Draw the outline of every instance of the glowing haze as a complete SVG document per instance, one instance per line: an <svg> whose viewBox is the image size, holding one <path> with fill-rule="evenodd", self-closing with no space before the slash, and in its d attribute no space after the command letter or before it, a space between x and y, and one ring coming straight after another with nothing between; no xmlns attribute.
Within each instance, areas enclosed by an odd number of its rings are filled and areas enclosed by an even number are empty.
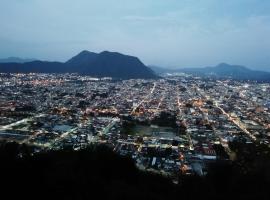
<svg viewBox="0 0 270 200"><path fill-rule="evenodd" d="M245 65L252 68L263 69L270 69L270 0L264 0L134 0L11 0L0 0L0 24L1 28L0 35L0 58L14 56L36 58L46 60L54 60L65 61L84 49L96 52L105 50L116 51L137 56L145 63L170 67L195 67L215 65L221 62Z"/></svg>

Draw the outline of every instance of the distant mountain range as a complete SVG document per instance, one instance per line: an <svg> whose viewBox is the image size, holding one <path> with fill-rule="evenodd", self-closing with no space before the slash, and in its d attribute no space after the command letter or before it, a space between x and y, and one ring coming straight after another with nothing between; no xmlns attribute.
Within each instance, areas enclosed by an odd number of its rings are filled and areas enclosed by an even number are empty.
<svg viewBox="0 0 270 200"><path fill-rule="evenodd" d="M154 66L146 66L136 57L130 56L115 52L104 51L100 53L95 53L87 51L83 51L66 62L54 62L42 61L31 59L23 59L15 57L11 57L6 59L0 59L0 73L32 73L30 72L39 73L78 73L84 75L88 75L96 77L109 77L125 79L137 78L146 79L159 78L156 74L175 73L180 72L204 77L221 78L229 78L237 80L265 81L270 82L270 72L252 70L246 67L237 65L231 65L224 63L222 63L214 67L194 68L171 69Z"/></svg>
<svg viewBox="0 0 270 200"><path fill-rule="evenodd" d="M270 82L270 72L266 72L262 71L252 70L246 67L237 65L231 65L224 63L222 63L214 67L194 68L172 69L167 69L160 67L153 66L150 68L158 74L169 73L185 73L204 77L221 78L230 78L236 80L244 80L259 81L263 81Z"/></svg>
<svg viewBox="0 0 270 200"><path fill-rule="evenodd" d="M27 59L16 57L9 57L7 58L0 59L0 63L20 63L31 62L37 59Z"/></svg>
<svg viewBox="0 0 270 200"><path fill-rule="evenodd" d="M83 51L64 63L60 62L34 61L21 63L15 62L0 63L0 72L5 73L32 73L30 72L39 73L78 73L84 75L89 75L97 77L109 77L127 79L136 78L147 79L156 78L158 77L151 69L147 67L136 57L126 55L115 52L104 51L100 53L95 53L87 51Z"/></svg>

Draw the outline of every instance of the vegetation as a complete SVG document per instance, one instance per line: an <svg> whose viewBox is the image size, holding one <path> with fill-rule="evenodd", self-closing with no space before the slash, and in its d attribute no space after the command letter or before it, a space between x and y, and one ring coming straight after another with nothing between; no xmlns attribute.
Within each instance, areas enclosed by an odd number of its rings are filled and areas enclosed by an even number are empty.
<svg viewBox="0 0 270 200"><path fill-rule="evenodd" d="M175 128L177 127L176 122L176 115L175 113L167 112L163 112L165 111L161 112L159 116L155 117L151 122L152 124L165 127L170 127Z"/></svg>
<svg viewBox="0 0 270 200"><path fill-rule="evenodd" d="M180 177L180 184L174 185L170 180L160 176L138 170L130 158L121 157L113 152L105 146L90 146L88 149L77 151L66 149L61 151L40 153L31 156L32 148L24 145L19 145L15 143L3 143L0 147L0 157L1 181L3 185L1 189L2 196L5 195L11 199L18 195L20 199L25 198L46 199L50 198L69 199L154 199L224 199L232 198L241 199L269 199L269 158L264 155L255 158L244 155L240 156L236 161L230 164L221 162L215 163L209 166L211 169L207 176L203 178L195 176ZM254 147L236 146L239 152L249 151ZM242 171L242 164L250 166L252 170ZM253 154L255 155L258 151L256 150Z"/></svg>

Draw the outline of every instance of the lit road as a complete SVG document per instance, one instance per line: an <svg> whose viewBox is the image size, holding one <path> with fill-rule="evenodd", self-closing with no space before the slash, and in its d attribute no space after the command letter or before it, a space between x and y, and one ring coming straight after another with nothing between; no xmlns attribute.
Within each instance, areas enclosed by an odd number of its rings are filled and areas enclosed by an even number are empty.
<svg viewBox="0 0 270 200"><path fill-rule="evenodd" d="M37 118L45 116L45 114L39 114L37 115L32 117L26 118L16 122L10 124L8 125L2 126L1 125L0 130L3 130L1 131L11 129L14 127L28 122L33 121L34 118ZM23 140L19 142L20 144L27 143L32 139L36 137L37 135L41 134L40 132L36 134L34 134ZM15 135L19 136L22 134L8 134L10 135L17 136Z"/></svg>
<svg viewBox="0 0 270 200"><path fill-rule="evenodd" d="M215 102L215 106L222 111L222 113L228 117L228 119L232 122L239 128L244 132L252 139L255 141L256 141L256 137L249 132L240 122L239 120L234 120L228 113L224 111L224 109L220 107L216 101Z"/></svg>
<svg viewBox="0 0 270 200"><path fill-rule="evenodd" d="M239 119L236 120L231 117L226 111L225 113L225 110L219 106L217 101L215 100L210 99L211 100L215 103L214 104L216 107L217 108L226 116L227 116L228 119L232 122L240 129L249 136L252 140L256 141L256 137L249 132L245 127L246 126L244 126L240 123ZM199 92L201 96L205 98L205 96L201 91L200 88L196 87L197 91ZM208 101L209 99L210 98L206 98Z"/></svg>
<svg viewBox="0 0 270 200"><path fill-rule="evenodd" d="M43 114L40 114L35 116L27 118L26 118L16 122L12 123L8 125L0 126L0 130L5 130L10 129L15 126L25 123L26 123L33 120L35 118L41 117L46 115Z"/></svg>
<svg viewBox="0 0 270 200"><path fill-rule="evenodd" d="M156 83L155 81L153 88L152 87L151 91L139 104L132 110L131 115L135 113L136 109L140 107L146 100L147 99L152 95L156 87Z"/></svg>
<svg viewBox="0 0 270 200"><path fill-rule="evenodd" d="M110 131L111 128L115 125L118 120L119 119L115 118L103 129L104 130L100 132L101 135L106 134Z"/></svg>
<svg viewBox="0 0 270 200"><path fill-rule="evenodd" d="M50 148L54 147L52 146L54 145L58 142L59 142L64 139L68 137L66 136L70 136L68 135L78 130L78 127L74 128L64 133L53 141L53 142L47 145L44 145Z"/></svg>

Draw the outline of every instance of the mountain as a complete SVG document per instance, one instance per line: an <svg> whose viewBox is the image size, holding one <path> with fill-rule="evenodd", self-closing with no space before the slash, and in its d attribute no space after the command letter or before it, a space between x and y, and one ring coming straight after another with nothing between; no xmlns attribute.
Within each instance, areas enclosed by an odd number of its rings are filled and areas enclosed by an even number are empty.
<svg viewBox="0 0 270 200"><path fill-rule="evenodd" d="M173 69L163 67L151 65L147 66L154 71L154 72L158 74L171 73L175 72L175 70Z"/></svg>
<svg viewBox="0 0 270 200"><path fill-rule="evenodd" d="M206 77L219 78L223 79L224 78L230 78L236 80L244 80L259 81L270 82L270 72L252 70L244 66L236 65L231 65L224 63L222 63L214 67L194 68L173 69L166 70L165 73L170 73L174 72L177 73L181 72L194 75Z"/></svg>
<svg viewBox="0 0 270 200"><path fill-rule="evenodd" d="M37 59L27 59L16 57L9 57L7 58L0 59L0 63L20 63L31 62Z"/></svg>
<svg viewBox="0 0 270 200"><path fill-rule="evenodd" d="M137 78L147 79L150 78L157 78L157 76L151 69L147 67L136 57L126 55L115 52L104 51L100 53L95 53L87 51L82 51L77 55L73 57L65 63L57 62L53 62L37 61L22 63L0 63L0 72L5 73L28 73L32 72L41 73L78 73L84 75L89 75L97 77L109 77L126 79Z"/></svg>
<svg viewBox="0 0 270 200"><path fill-rule="evenodd" d="M65 63L68 65L73 66L79 66L86 65L92 62L96 58L98 54L96 53L95 53L88 51L85 50L81 52L77 55L73 57Z"/></svg>
<svg viewBox="0 0 270 200"><path fill-rule="evenodd" d="M169 67L159 66L150 65L149 68L151 68L155 73L160 75L168 73L168 74L177 73L181 73L183 69L186 69L184 68L173 68ZM193 68L188 68L191 69Z"/></svg>
<svg viewBox="0 0 270 200"><path fill-rule="evenodd" d="M87 51L82 51L81 53L67 61L65 64L71 68L78 67L81 74L85 74L92 75L100 77L105 76L120 78L156 78L156 76L152 70L144 65L140 60L136 57L125 55L115 52L104 51L98 54Z"/></svg>
<svg viewBox="0 0 270 200"><path fill-rule="evenodd" d="M39 61L32 61L34 62L20 63L0 63L0 72L3 73L63 73L67 72L67 71L64 64L59 62L55 62Z"/></svg>
<svg viewBox="0 0 270 200"><path fill-rule="evenodd" d="M267 67L260 67L259 71L263 71L270 72L270 67L269 66ZM255 70L256 70L256 69L255 68Z"/></svg>
<svg viewBox="0 0 270 200"><path fill-rule="evenodd" d="M269 82L270 80L270 73L262 71L252 70L244 66L236 65L231 65L224 63L222 63L214 67L196 68L192 68L188 69L188 68L180 70L181 71L187 73L189 73L201 76L209 76L219 78L230 78L236 80L242 80L261 81L265 81Z"/></svg>

